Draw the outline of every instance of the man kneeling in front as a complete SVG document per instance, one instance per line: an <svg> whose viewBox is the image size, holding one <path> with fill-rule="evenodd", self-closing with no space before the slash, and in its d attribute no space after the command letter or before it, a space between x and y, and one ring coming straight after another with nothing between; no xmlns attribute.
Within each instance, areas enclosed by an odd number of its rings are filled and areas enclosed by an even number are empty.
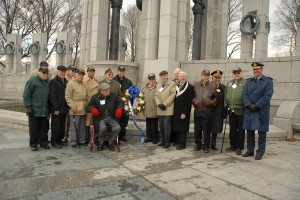
<svg viewBox="0 0 300 200"><path fill-rule="evenodd" d="M99 93L92 96L92 97L87 108L88 112L91 112L93 116L93 123L95 132L99 131L99 145L96 149L100 151L103 150L104 137L107 130L107 125L111 126L111 132L108 139L109 150L114 151L115 149L114 145L114 141L116 137L119 133L121 129L118 121L122 116L122 111L123 105L122 101L117 94L110 92L110 85L106 83L101 83L98 88L99 89Z"/></svg>

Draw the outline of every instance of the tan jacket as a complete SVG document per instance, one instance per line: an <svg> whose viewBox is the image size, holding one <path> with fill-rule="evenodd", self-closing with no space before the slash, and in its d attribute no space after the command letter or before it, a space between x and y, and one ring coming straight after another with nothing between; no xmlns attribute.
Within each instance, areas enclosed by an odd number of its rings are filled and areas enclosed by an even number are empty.
<svg viewBox="0 0 300 200"><path fill-rule="evenodd" d="M145 100L145 109L143 113L146 118L157 118L157 106L154 98L156 89L156 85L149 87L149 84L146 84L146 86L142 88L142 93L144 94Z"/></svg>
<svg viewBox="0 0 300 200"><path fill-rule="evenodd" d="M111 82L107 82L107 80L105 79L101 81L100 80L99 84L104 83L108 83L110 86L110 92L112 92L118 95L119 97L121 94L121 86L118 81L112 80Z"/></svg>
<svg viewBox="0 0 300 200"><path fill-rule="evenodd" d="M87 90L87 103L89 103L93 95L97 94L98 92L98 87L99 83L94 79L92 79L87 76L88 77L84 77L83 82L83 83ZM86 116L86 126L89 126L93 124L92 121L93 123L92 115L91 113L87 113Z"/></svg>
<svg viewBox="0 0 300 200"><path fill-rule="evenodd" d="M68 105L70 107L69 114L70 115L79 115L84 115L86 114L87 98L87 92L85 86L74 78L75 79L72 79L68 82L65 93L65 97Z"/></svg>
<svg viewBox="0 0 300 200"><path fill-rule="evenodd" d="M158 106L157 109L157 115L160 116L169 116L173 115L174 107L174 100L176 93L176 85L174 81L170 80L168 80L164 88L162 90L162 86L161 82L158 83L156 87L155 98L154 96L156 105L163 104L166 106L166 110L161 110Z"/></svg>

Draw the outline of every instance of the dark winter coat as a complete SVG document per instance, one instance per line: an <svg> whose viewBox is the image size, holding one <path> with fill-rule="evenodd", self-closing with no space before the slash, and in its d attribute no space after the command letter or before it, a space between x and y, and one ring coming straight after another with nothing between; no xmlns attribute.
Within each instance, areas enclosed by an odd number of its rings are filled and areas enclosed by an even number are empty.
<svg viewBox="0 0 300 200"><path fill-rule="evenodd" d="M216 90L217 102L216 100L217 104L212 110L212 117L211 132L214 134L221 133L223 129L223 123L224 105L224 97L225 85L224 85L220 83L217 87Z"/></svg>
<svg viewBox="0 0 300 200"><path fill-rule="evenodd" d="M117 75L113 77L113 80L116 80L121 86L121 93L127 92L126 91L127 89L132 86L132 81L129 79L125 77L122 78L124 79L120 79L118 75Z"/></svg>
<svg viewBox="0 0 300 200"><path fill-rule="evenodd" d="M174 101L174 111L172 123L173 123L172 129L176 132L188 132L189 130L190 119L191 107L194 93L194 89L192 85L187 82L186 82L180 91L179 90L178 86L176 86L176 88L177 92ZM185 119L181 119L181 114L185 114L186 118Z"/></svg>
<svg viewBox="0 0 300 200"><path fill-rule="evenodd" d="M44 81L37 75L29 79L26 83L23 94L23 100L25 107L31 107L33 112L33 116L36 117L48 117L49 115L49 104L48 100L49 90L49 81L48 79Z"/></svg>
<svg viewBox="0 0 300 200"><path fill-rule="evenodd" d="M67 79L65 78L64 77L63 82L57 75L52 79L50 80L49 87L49 93L50 107L50 111L52 114L56 111L58 111L62 114L67 114L69 110L69 107L65 99L65 91L67 83Z"/></svg>
<svg viewBox="0 0 300 200"><path fill-rule="evenodd" d="M117 108L123 108L124 107L123 102L120 98L119 96L114 93L110 92L110 94L109 95L105 97L99 93L92 96L92 97L87 107L87 112L91 112L91 110L94 106L99 111L100 115L97 117L93 117L93 124L95 128L95 130L98 130L100 121L103 119L107 110L107 115L113 119L117 119L115 117L115 113ZM105 104L101 104L101 101L105 101Z"/></svg>
<svg viewBox="0 0 300 200"><path fill-rule="evenodd" d="M243 98L245 110L244 114L243 129L250 130L257 130L263 132L267 132L269 129L270 102L273 93L273 83L272 78L262 75L256 83L255 77L247 79L243 94ZM259 109L255 111L251 111L247 107L251 104L258 105Z"/></svg>

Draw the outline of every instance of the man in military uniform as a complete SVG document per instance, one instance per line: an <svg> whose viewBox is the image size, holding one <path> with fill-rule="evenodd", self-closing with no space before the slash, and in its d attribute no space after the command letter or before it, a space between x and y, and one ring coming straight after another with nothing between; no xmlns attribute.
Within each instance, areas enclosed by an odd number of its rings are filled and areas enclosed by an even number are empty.
<svg viewBox="0 0 300 200"><path fill-rule="evenodd" d="M87 76L84 77L83 82L83 83L87 90L87 103L89 103L93 95L98 93L98 89L99 83L95 80L94 75L95 77L95 68L92 66L88 66L87 69ZM92 115L91 113L87 113L86 116L86 140L85 140L87 145L88 144L90 140L90 127L93 123Z"/></svg>
<svg viewBox="0 0 300 200"><path fill-rule="evenodd" d="M112 92L118 95L119 97L121 93L120 85L117 81L113 80L113 75L114 75L111 69L112 68L110 68L105 71L104 79L103 80L99 82L99 84L104 83L104 82L109 84L110 86L110 92Z"/></svg>
<svg viewBox="0 0 300 200"><path fill-rule="evenodd" d="M218 150L216 146L216 144L217 134L222 132L223 128L223 123L224 103L224 95L225 85L221 83L220 83L223 72L220 70L216 70L211 73L212 81L212 83L216 85L216 92L215 90L216 98L216 105L212 110L212 118L213 118L211 126L211 134L212 132L211 141L211 149L216 150Z"/></svg>
<svg viewBox="0 0 300 200"><path fill-rule="evenodd" d="M69 67L68 65L68 71L67 69L66 77L64 77L68 80L66 81L69 81L74 77L76 69L77 69L74 65L70 65Z"/></svg>
<svg viewBox="0 0 300 200"><path fill-rule="evenodd" d="M127 89L131 87L132 85L132 81L129 79L125 77L125 71L126 71L124 66L119 66L118 69L117 75L112 79L116 81L120 84L121 88L121 93L125 93ZM126 128L128 124L129 118L130 117L125 114L124 113L122 117L120 120L121 131L119 136L121 141L127 141L125 137L126 135Z"/></svg>
<svg viewBox="0 0 300 200"><path fill-rule="evenodd" d="M237 67L232 70L234 79L228 82L228 83L225 90L225 94L224 105L229 113L229 119L230 131L229 135L230 139L230 147L225 150L228 152L236 151L236 155L241 155L244 148L244 144L245 132L243 128L242 129L244 114L243 92L246 81L243 77L241 68Z"/></svg>
<svg viewBox="0 0 300 200"><path fill-rule="evenodd" d="M256 152L255 160L261 160L265 152L266 142L266 133L269 129L270 100L273 94L273 83L272 78L263 75L263 64L257 62L253 62L251 66L252 66L254 77L247 79L243 95L243 98L245 110L243 125L243 127L247 132L247 152L241 156L243 157L254 156L255 142L255 132L257 129L259 135L258 142L258 148Z"/></svg>

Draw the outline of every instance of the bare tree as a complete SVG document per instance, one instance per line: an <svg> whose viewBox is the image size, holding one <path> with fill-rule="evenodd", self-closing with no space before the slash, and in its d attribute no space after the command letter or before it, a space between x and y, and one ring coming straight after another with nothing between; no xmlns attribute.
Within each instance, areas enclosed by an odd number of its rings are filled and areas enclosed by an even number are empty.
<svg viewBox="0 0 300 200"><path fill-rule="evenodd" d="M188 60L192 60L192 50L193 38L193 34L194 20L194 16L191 8L190 10L189 26L188 41Z"/></svg>
<svg viewBox="0 0 300 200"><path fill-rule="evenodd" d="M81 30L82 14L80 13L74 18L73 22L73 26L72 30L73 36L73 49L74 47L73 54L73 62L72 60L73 65L78 66L79 64L79 56L80 38Z"/></svg>
<svg viewBox="0 0 300 200"><path fill-rule="evenodd" d="M127 9L122 12L121 17L121 24L125 26L126 28L127 48L126 54L125 55L125 59L126 61L135 62L136 60L136 53L137 33L138 13L138 9L135 5L131 5L127 7Z"/></svg>
<svg viewBox="0 0 300 200"><path fill-rule="evenodd" d="M242 16L242 0L228 0L228 16L227 27L228 25L227 34L227 55L228 53L227 59L233 58L232 57L232 56L236 51L240 50L240 40L241 35L238 22L241 20Z"/></svg>
<svg viewBox="0 0 300 200"><path fill-rule="evenodd" d="M300 5L300 0L282 0L274 12L275 18L274 24L274 28L279 35L275 37L273 44L274 48L275 48L277 53L275 54L282 56L291 56L295 55L296 47L297 23L296 25L297 14L296 10Z"/></svg>

